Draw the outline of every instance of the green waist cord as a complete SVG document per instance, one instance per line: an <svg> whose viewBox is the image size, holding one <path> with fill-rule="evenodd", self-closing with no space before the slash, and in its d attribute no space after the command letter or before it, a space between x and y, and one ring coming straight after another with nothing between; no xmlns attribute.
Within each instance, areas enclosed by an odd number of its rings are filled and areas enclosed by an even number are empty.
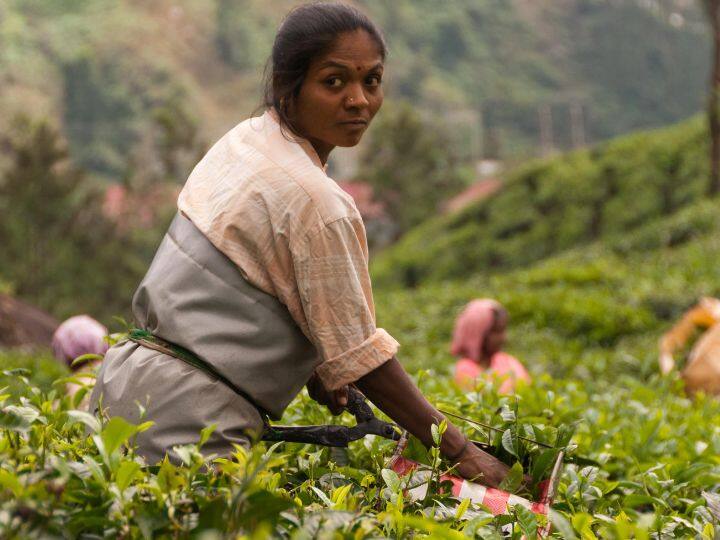
<svg viewBox="0 0 720 540"><path fill-rule="evenodd" d="M191 351L180 346L162 339L154 335L149 331L137 328L132 328L128 333L128 339L138 344L181 360L194 367L201 370L214 379L218 380L224 384L255 407L260 412L264 422L267 423L266 419L267 415L266 411L255 403L254 399L228 379L213 366L209 363L199 357Z"/></svg>

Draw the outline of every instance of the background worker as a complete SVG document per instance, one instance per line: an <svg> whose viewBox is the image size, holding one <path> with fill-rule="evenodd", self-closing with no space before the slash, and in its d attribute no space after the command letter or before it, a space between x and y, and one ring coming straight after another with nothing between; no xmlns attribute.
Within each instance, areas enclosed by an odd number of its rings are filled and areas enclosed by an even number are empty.
<svg viewBox="0 0 720 540"><path fill-rule="evenodd" d="M531 379L527 371L519 360L502 350L506 340L506 331L509 318L507 310L497 301L490 299L478 299L470 302L459 315L454 328L451 353L460 359L455 363L455 381L462 388L469 389L473 387L479 377L489 377L497 382L499 392L505 394L515 391L516 382L521 380L529 383Z"/></svg>
<svg viewBox="0 0 720 540"><path fill-rule="evenodd" d="M685 313L679 322L660 339L660 348L659 365L662 374L669 374L675 366L674 354L685 345L696 332L698 328L705 329L695 343L680 374L685 383L687 390L692 393L699 391L714 395L720 395L720 299L705 297L696 305Z"/></svg>
<svg viewBox="0 0 720 540"><path fill-rule="evenodd" d="M65 320L54 332L51 345L55 358L65 364L75 373L89 372L95 369L101 363L101 359L90 359L73 365L74 360L79 357L88 354L104 355L108 348L106 338L108 332L106 327L88 315L78 315ZM82 387L75 383L68 383L66 392L72 397Z"/></svg>

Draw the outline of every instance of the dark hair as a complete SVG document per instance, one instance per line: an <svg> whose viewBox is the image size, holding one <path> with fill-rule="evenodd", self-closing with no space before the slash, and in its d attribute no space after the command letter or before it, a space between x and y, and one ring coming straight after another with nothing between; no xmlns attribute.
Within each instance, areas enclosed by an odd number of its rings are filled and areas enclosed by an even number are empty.
<svg viewBox="0 0 720 540"><path fill-rule="evenodd" d="M329 49L340 34L360 30L366 31L379 47L382 60L386 58L387 48L381 31L368 17L355 8L347 4L331 2L315 2L294 8L286 17L280 26L275 38L269 63L270 68L266 74L264 105L277 111L281 124L294 132L292 121L288 114L289 105L298 95L312 60Z"/></svg>

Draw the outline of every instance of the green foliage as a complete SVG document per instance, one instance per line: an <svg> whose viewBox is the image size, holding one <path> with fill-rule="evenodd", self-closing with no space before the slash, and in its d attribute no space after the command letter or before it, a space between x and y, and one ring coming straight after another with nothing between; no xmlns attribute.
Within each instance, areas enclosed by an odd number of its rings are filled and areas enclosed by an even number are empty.
<svg viewBox="0 0 720 540"><path fill-rule="evenodd" d="M3 141L13 161L0 180L0 211L3 215L0 225L0 242L3 246L3 264L0 268L0 276L18 296L62 318L82 310L106 320L117 314L125 314L131 296L155 249L160 233L143 231L132 228L122 231L102 214L102 189L70 163L65 145L55 129L45 122L20 118L14 131L6 136Z"/></svg>
<svg viewBox="0 0 720 540"><path fill-rule="evenodd" d="M33 384L43 391L50 391L54 381L69 374L68 368L53 357L50 351L32 352L24 352L16 350L0 350L0 369L22 370L18 373L3 373L0 377L0 388L7 388L2 393L8 392L14 395L19 395L25 388L22 379L17 375L31 374Z"/></svg>
<svg viewBox="0 0 720 540"><path fill-rule="evenodd" d="M85 209L97 200L97 193L93 193L82 173L68 165L67 152L54 129L46 123L32 123L28 118L18 118L15 136L5 140L5 145L10 147L14 161L0 185L0 202L3 219L0 223L0 242L4 247L3 254L4 262L2 271L5 279L13 283L21 295L36 294L45 286L52 282L59 265L71 265L73 261L65 252L56 250L57 243L63 239L79 233L94 218Z"/></svg>
<svg viewBox="0 0 720 540"><path fill-rule="evenodd" d="M122 173L125 158L138 138L136 118L142 111L141 95L131 91L123 80L120 64L115 62L103 62L89 54L69 60L63 67L64 94L63 121L73 153L73 158L85 168L107 175L118 175Z"/></svg>
<svg viewBox="0 0 720 540"><path fill-rule="evenodd" d="M685 205L703 198L706 173L706 133L698 119L672 128L622 137L598 147L528 164L510 174L503 189L491 198L472 205L458 213L433 219L412 230L396 245L380 254L373 263L374 283L382 285L408 285L464 276L478 271L495 272L524 265L573 247L613 236L625 236L640 226L672 214Z"/></svg>
<svg viewBox="0 0 720 540"><path fill-rule="evenodd" d="M406 2L386 2L382 0L362 0L369 12L385 30L391 52L389 73L393 73L391 92L424 104L426 109L437 111L451 110L459 104L483 110L487 136L492 130L500 134L505 153L513 155L529 146L537 146L539 132L537 119L539 103L551 105L555 144L568 149L571 136L569 108L571 102L584 104L588 136L596 141L640 128L663 125L690 116L701 107L710 55L709 41L695 30L702 22L697 6L664 5L654 11L635 2L604 2L585 0L564 4L555 2L523 3L465 0L444 3L441 10L433 0ZM667 23L667 14L679 10L689 24L679 29ZM644 39L639 43L633 37L642 34Z"/></svg>
<svg viewBox="0 0 720 540"><path fill-rule="evenodd" d="M702 105L707 76L708 62L711 56L709 42L698 35L697 28L702 29L702 20L696 4L681 15L697 30L690 32L688 26L678 28L668 24L661 24L657 17L675 11L675 6L663 6L654 13L640 8L637 2L617 2L612 10L603 2L586 1L577 3L572 12L578 23L565 27L573 44L571 55L583 78L591 84L592 132L602 138L628 131L643 125L649 111L655 110L658 120L656 126L667 124L696 112ZM678 96L689 89L685 81L691 81L695 97L693 106ZM645 47L641 50L632 36L643 34ZM623 32L607 32L618 26L622 26Z"/></svg>
<svg viewBox="0 0 720 540"><path fill-rule="evenodd" d="M517 535L530 533L542 521L516 507L511 516L493 518L477 504L457 501L436 492L424 501L413 502L401 496L405 480L382 465L393 451L391 442L370 438L351 444L348 467L335 465L328 451L294 443L269 448L259 444L251 453L239 448L231 459L217 459L213 471L195 446L181 448L182 463L163 462L150 468L132 451L132 435L147 426L133 426L118 418L99 424L70 407L69 401L55 390L47 393L19 383L21 396L4 401L0 418L0 504L3 510L0 526L4 536L17 537L57 534L121 534L132 537L199 534L213 529L224 534L249 534L259 527L276 535L337 534L342 537L369 538L380 536L456 537L458 532L477 537L502 537L501 526L513 522ZM578 535L616 535L624 531L662 530L672 538L698 534L715 523L702 492L713 489L720 477L715 457L720 440L712 427L720 418L720 404L702 397L691 403L670 383L624 378L609 386L585 379L537 377L534 386L521 389L517 412L526 434L540 441L554 441L560 423L575 423L574 453L597 460L600 466L567 465L561 481L553 521L559 531L568 526ZM465 395L439 377L419 374L419 384L435 403L501 426L513 421L495 413L513 403L484 386ZM327 419L320 407L301 394L288 411L285 421L302 424ZM483 429L469 434L481 439L488 436Z"/></svg>
<svg viewBox="0 0 720 540"><path fill-rule="evenodd" d="M489 534L499 530L486 513L468 509L448 515L444 510L456 502L438 493L423 504L401 499L402 480L381 464L393 452L390 442L368 439L354 444L350 451L351 467L340 467L328 459L328 451L301 445L259 445L250 452L239 447L232 457L215 459L212 467L200 451L208 433L199 434L199 444L177 448L183 462L173 463L166 460L150 467L133 451L133 436L150 426L146 423L135 427L120 418L99 422L90 415L73 409L68 398L62 396L61 385L48 393L18 379L21 391L17 397L0 396L0 530L4 537L59 535L106 535L131 537L199 535L213 530L225 534L251 534L260 530L284 537L337 534L344 538L366 538L416 533L420 537L458 537L457 529ZM318 406L302 395L288 413L305 419L321 413ZM531 521L523 515L524 527Z"/></svg>
<svg viewBox="0 0 720 540"><path fill-rule="evenodd" d="M270 54L276 28L276 17L264 7L266 3L256 0L216 0L216 27L215 44L216 50L221 60L234 68L254 73L258 67L263 66Z"/></svg>
<svg viewBox="0 0 720 540"><path fill-rule="evenodd" d="M201 140L199 132L198 121L189 110L186 103L181 95L176 94L153 110L153 125L158 133L154 142L156 147L155 151L162 166L155 181L162 180L179 182L184 180L207 151L206 144Z"/></svg>
<svg viewBox="0 0 720 540"><path fill-rule="evenodd" d="M427 216L435 214L439 205L438 192L448 196L459 190L465 184L460 174L459 165L443 129L422 120L418 112L405 102L389 106L375 125L361 161L364 165L358 174L360 179L369 183L374 187L377 199L385 203L388 213L403 232L425 220Z"/></svg>
<svg viewBox="0 0 720 540"><path fill-rule="evenodd" d="M569 107L576 102L584 107L588 140L597 141L636 129L677 121L698 111L702 105L709 61L709 40L698 28L702 23L697 6L664 2L658 10L634 1L517 2L455 0L438 5L437 0L363 0L357 3L384 29L390 50L386 93L418 104L419 108L440 116L454 116L453 143L465 156L479 152L478 134L500 141L500 153L511 156L530 154L538 141L538 105L549 105L553 113L554 140L562 149L570 146ZM87 169L116 177L123 174L124 157L149 127L152 110L180 88L200 116L202 130L214 134L227 127L229 118L239 120L258 105L261 74L281 18L296 2L289 0L232 0L117 3L106 0L5 0L0 9L0 76L4 82L0 106L6 119L17 113L59 111L77 163ZM668 14L678 11L688 23L678 29L668 22ZM482 110L485 129L481 130L474 113Z"/></svg>

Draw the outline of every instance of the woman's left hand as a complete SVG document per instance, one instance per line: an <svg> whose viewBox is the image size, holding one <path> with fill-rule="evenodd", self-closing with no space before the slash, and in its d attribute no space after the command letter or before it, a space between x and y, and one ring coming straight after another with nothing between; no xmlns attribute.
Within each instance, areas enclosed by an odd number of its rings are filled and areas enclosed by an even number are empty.
<svg viewBox="0 0 720 540"><path fill-rule="evenodd" d="M336 390L330 391L326 389L319 378L314 373L306 384L310 397L314 400L323 405L327 406L333 415L340 415L348 403L348 386L346 385Z"/></svg>

